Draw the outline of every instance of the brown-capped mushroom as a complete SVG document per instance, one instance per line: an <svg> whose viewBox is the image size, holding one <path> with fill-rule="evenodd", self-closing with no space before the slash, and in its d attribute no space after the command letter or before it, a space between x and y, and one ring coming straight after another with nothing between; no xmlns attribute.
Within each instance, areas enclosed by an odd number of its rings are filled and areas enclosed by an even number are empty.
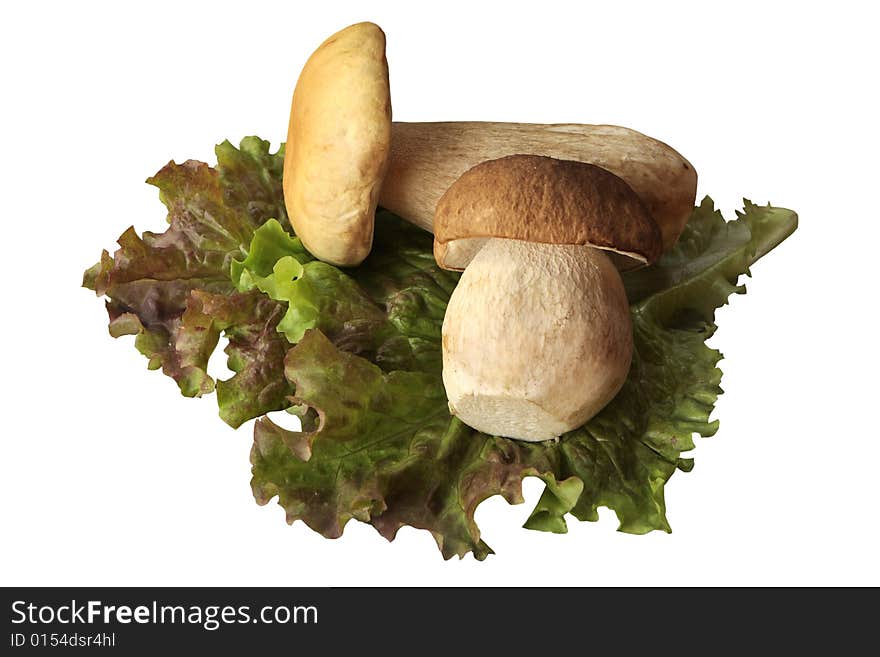
<svg viewBox="0 0 880 657"><path fill-rule="evenodd" d="M479 164L456 181L440 199L434 220L435 250L440 266L465 270L450 299L442 327L443 377L451 412L471 427L490 434L532 441L552 439L585 423L613 398L626 379L632 355L632 330L628 304L621 277L606 252L649 264L662 250L661 234L644 203L625 182L610 172L592 165L537 156L517 155Z"/></svg>
<svg viewBox="0 0 880 657"><path fill-rule="evenodd" d="M391 132L391 152L389 169L380 192L380 205L433 233L433 217L438 200L464 172L482 162L516 154L531 154L594 164L610 171L626 181L646 205L662 232L664 252L673 246L693 211L697 186L697 174L693 166L680 154L665 143L628 128L610 125L500 123L494 122L435 122L419 123L393 122Z"/></svg>
<svg viewBox="0 0 880 657"><path fill-rule="evenodd" d="M644 201L662 232L664 250L674 245L694 206L697 174L689 162L668 145L627 128L605 125L499 123L481 122L392 123L384 32L373 23L359 23L343 29L326 40L307 61L296 84L289 121L283 184L286 207L295 231L316 258L341 266L356 266L370 253L377 203L433 233L433 214L439 198L458 177L478 163L517 153L532 154L596 164L622 177ZM618 266L632 264L626 260L614 259Z"/></svg>

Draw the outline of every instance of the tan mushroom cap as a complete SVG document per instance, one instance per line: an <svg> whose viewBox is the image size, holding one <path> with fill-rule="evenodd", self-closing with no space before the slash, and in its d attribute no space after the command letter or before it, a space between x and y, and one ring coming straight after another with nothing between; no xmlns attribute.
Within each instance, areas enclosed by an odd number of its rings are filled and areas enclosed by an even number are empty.
<svg viewBox="0 0 880 657"><path fill-rule="evenodd" d="M391 130L391 108L387 61L385 55L385 35L376 24L365 22L350 26L328 38L311 56L302 70L293 95L283 173L283 187L286 208L295 232L314 256L335 265L352 266L359 264L369 253L372 245L374 218L380 187L388 166Z"/></svg>
<svg viewBox="0 0 880 657"><path fill-rule="evenodd" d="M627 269L654 262L662 254L662 236L646 205L625 181L603 168L585 163L532 155L513 155L480 163L466 172L438 200L434 220L434 255L439 265L446 269L462 271L489 238L502 238L549 244L586 245L626 256L614 259L619 269Z"/></svg>

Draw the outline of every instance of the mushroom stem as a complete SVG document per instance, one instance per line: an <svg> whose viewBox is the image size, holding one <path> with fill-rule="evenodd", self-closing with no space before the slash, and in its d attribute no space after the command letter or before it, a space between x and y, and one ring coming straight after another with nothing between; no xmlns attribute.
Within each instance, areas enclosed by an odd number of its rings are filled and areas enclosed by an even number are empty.
<svg viewBox="0 0 880 657"><path fill-rule="evenodd" d="M452 294L443 324L443 379L451 412L471 427L490 434L530 441L549 440L583 425L613 398L626 379L632 353L632 331L628 305L620 275L603 251L583 245L540 244L491 237L470 264Z"/></svg>
<svg viewBox="0 0 880 657"><path fill-rule="evenodd" d="M661 230L664 249L671 247L677 239L693 209L696 193L697 174L692 165L669 145L627 128L605 125L505 123L489 122L448 122L422 123L394 122L392 126L390 166L379 195L379 204L426 230L433 232L433 217L438 200L463 173L481 162L515 154L529 154L590 163L608 170L625 180L645 203Z"/></svg>

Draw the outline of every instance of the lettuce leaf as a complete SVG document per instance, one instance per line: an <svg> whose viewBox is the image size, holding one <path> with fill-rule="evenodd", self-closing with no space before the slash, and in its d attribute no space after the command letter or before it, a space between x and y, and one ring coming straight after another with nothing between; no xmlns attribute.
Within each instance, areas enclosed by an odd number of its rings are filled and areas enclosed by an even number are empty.
<svg viewBox="0 0 880 657"><path fill-rule="evenodd" d="M175 379L184 395L206 394L215 387L205 368L221 334L229 338L228 356L233 378L216 383L221 417L233 426L285 407L302 418L302 431L288 431L264 417L255 423L251 483L256 500L263 505L276 496L289 521L301 520L327 537L338 537L352 518L371 524L390 541L404 524L431 531L445 559L470 552L479 560L491 553L474 520L475 509L486 498L500 494L510 503L522 502L522 478L533 475L545 482L545 491L527 521L526 528L565 533L567 516L594 521L600 505L613 509L624 532L669 531L663 489L673 472L692 469L693 434L713 436L719 423L708 420L720 389L719 353L704 344L715 330L714 312L733 293L743 292L738 276L796 229L797 217L790 210L746 204L736 221L726 222L707 197L695 211L678 245L654 266L624 276L633 316L635 353L628 380L616 398L592 421L556 441L534 444L485 435L471 429L449 414L442 384L440 332L445 308L459 275L438 269L433 259L431 236L383 210L378 211L373 252L359 268L342 270L313 259L295 236L285 215L280 184L283 153L270 154L267 141L247 137L238 150L226 142L217 147L217 169L198 163L170 164L151 179L169 210L169 229L163 234L125 232L112 259L107 253L86 273L83 284L108 298L111 335L132 334L151 365Z"/></svg>
<svg viewBox="0 0 880 657"><path fill-rule="evenodd" d="M422 321L421 330L402 334L407 340L434 345L433 360L403 370L383 368L366 352L354 356L317 326L308 328L286 357L285 375L297 391L291 399L303 417L304 431L287 431L265 418L256 422L252 485L257 502L264 503L277 496L290 522L299 519L328 537L337 537L351 518L370 523L390 541L402 525L431 530L445 558L470 552L480 560L490 553L473 518L479 502L497 493L512 503L522 502L521 483L525 476L538 476L547 485L525 527L564 533L566 512L581 520L597 520L600 505L614 509L624 532L669 531L662 487L676 469L690 470L694 462L681 454L694 448L692 435L712 436L719 425L708 420L720 388L719 353L704 344L714 330L714 310L736 291L738 275L794 229L797 217L790 211L746 204L745 212L734 222L727 223L707 198L696 211L679 245L652 268L630 274L626 282L631 296L636 348L629 379L611 404L585 426L552 442L532 444L480 434L449 415L438 371L442 310L456 276L438 269L431 257L431 236L413 231L387 212L378 214L375 248L363 267L346 273L376 304L363 318L389 307L400 294L411 294L410 283L392 285L402 266L418 266L424 279L433 281L431 314L421 302L406 308L396 324L409 328ZM302 303L296 293L287 297L291 309ZM335 294L347 294L341 285Z"/></svg>
<svg viewBox="0 0 880 657"><path fill-rule="evenodd" d="M222 333L230 339L228 366L236 373L230 380L216 384L221 417L232 426L286 406L291 389L283 377L282 358L289 344L275 329L285 313L282 306L258 293L239 294L230 278L231 265L237 257L245 256L256 229L272 216L289 228L281 190L283 150L270 155L268 142L248 136L237 150L228 141L216 146L217 168L191 160L179 165L171 162L146 181L159 188L160 198L168 210L168 229L161 233L145 232L139 237L132 226L117 240L120 247L112 257L104 250L98 263L85 272L82 285L107 298L111 336L136 335L135 347L148 358L148 369L159 369L175 380L184 396L200 396L214 391L215 383L207 373L207 363Z"/></svg>

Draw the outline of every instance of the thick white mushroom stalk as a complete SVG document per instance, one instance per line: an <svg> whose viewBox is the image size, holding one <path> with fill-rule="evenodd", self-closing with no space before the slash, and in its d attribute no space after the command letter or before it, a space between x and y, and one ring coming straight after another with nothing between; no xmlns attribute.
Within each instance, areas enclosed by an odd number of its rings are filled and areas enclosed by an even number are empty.
<svg viewBox="0 0 880 657"><path fill-rule="evenodd" d="M474 429L490 434L530 441L550 440L584 424L613 398L626 379L632 354L632 326L625 291L618 271L604 253L588 246L540 244L498 238L489 240L468 266L450 299L443 325L443 378L451 412Z"/></svg>

